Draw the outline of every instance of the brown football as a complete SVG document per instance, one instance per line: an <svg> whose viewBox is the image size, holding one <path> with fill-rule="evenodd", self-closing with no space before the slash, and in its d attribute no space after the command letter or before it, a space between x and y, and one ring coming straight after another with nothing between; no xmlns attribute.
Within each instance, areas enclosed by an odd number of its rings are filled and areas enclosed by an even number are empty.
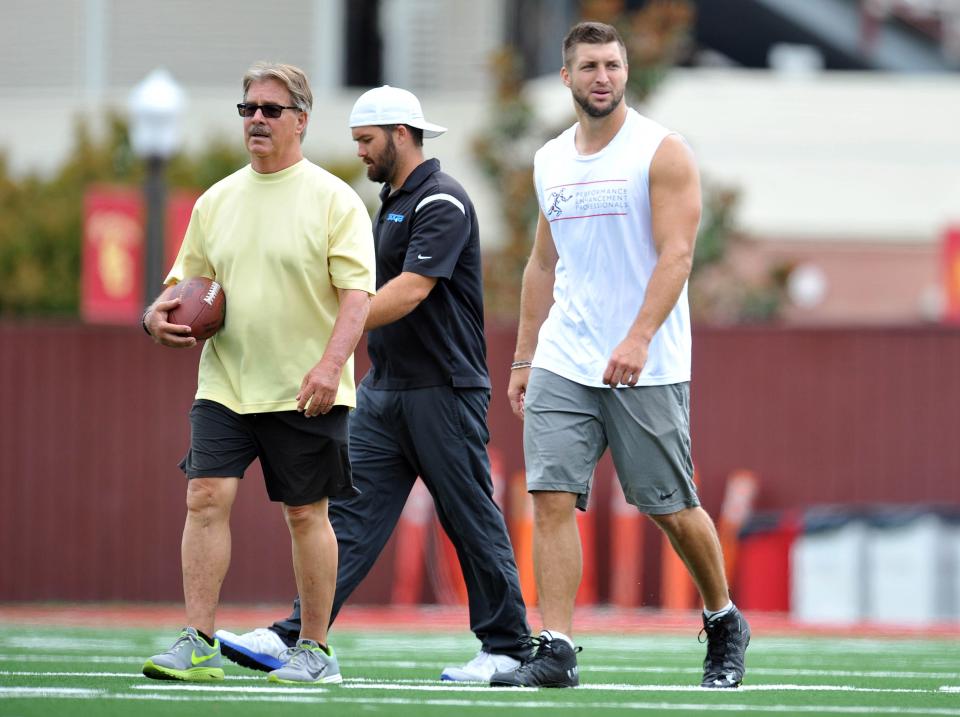
<svg viewBox="0 0 960 717"><path fill-rule="evenodd" d="M182 302L169 313L168 323L190 326L192 335L198 340L210 338L221 328L225 320L226 302L222 286L218 282L206 277L192 277L167 288L163 293L162 298L168 300L179 296Z"/></svg>

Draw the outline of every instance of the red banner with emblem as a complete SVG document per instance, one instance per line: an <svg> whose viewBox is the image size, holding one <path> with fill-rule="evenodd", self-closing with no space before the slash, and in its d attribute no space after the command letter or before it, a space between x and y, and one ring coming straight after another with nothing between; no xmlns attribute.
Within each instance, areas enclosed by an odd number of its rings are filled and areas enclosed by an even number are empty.
<svg viewBox="0 0 960 717"><path fill-rule="evenodd" d="M944 321L953 324L960 324L960 226L954 226L947 229L944 236L943 267L945 305L944 310Z"/></svg>
<svg viewBox="0 0 960 717"><path fill-rule="evenodd" d="M134 324L143 310L144 237L143 202L141 193L133 188L96 186L87 191L84 203L84 230L83 234L81 315L85 321L96 323Z"/></svg>
<svg viewBox="0 0 960 717"><path fill-rule="evenodd" d="M83 235L81 316L86 322L106 324L136 324L144 308L145 236L145 212L142 192L135 188L102 186L94 186L87 191L84 204L84 230ZM187 227L198 192L176 190L169 195L165 217L164 273L173 264Z"/></svg>

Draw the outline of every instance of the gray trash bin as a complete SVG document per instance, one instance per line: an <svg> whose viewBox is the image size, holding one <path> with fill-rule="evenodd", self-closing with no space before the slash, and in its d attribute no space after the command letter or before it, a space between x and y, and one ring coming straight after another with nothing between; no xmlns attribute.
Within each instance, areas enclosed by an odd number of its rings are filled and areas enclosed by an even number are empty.
<svg viewBox="0 0 960 717"><path fill-rule="evenodd" d="M868 527L866 520L860 513L844 507L811 508L804 516L802 532L793 543L791 554L791 616L801 622L831 624L850 624L863 620L866 608L865 549Z"/></svg>
<svg viewBox="0 0 960 717"><path fill-rule="evenodd" d="M893 506L874 510L869 517L866 543L867 619L881 624L919 626L957 620L957 598L958 525L945 511L923 506Z"/></svg>

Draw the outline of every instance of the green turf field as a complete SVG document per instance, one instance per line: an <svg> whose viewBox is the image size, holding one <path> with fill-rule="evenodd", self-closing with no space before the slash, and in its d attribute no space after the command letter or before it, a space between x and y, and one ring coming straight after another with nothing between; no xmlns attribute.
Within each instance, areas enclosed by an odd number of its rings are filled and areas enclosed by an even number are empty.
<svg viewBox="0 0 960 717"><path fill-rule="evenodd" d="M711 691L696 687L703 650L693 635L582 635L579 641L584 648L580 656L581 688L574 690L492 689L482 685L453 685L436 681L442 667L471 658L477 644L468 636L408 632L344 631L333 634L345 680L342 686L290 687L268 685L263 674L228 664L226 681L213 684L159 682L146 679L139 673L143 658L167 648L177 631L133 629L43 628L0 624L0 716L83 715L190 716L201 715L401 715L530 715L541 711L561 715L611 715L632 712L681 716L706 712L791 715L960 715L960 644L944 640L756 636L749 650L747 680L741 690Z"/></svg>

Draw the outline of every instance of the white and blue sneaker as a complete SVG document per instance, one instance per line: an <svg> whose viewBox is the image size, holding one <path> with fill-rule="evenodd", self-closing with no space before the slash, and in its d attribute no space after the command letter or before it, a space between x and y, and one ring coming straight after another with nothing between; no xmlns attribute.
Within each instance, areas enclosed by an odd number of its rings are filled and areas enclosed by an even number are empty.
<svg viewBox="0 0 960 717"><path fill-rule="evenodd" d="M222 653L233 662L248 668L267 672L280 668L284 663L279 657L289 647L277 633L267 628L258 628L252 631L240 635L224 630L219 630L214 634L219 640Z"/></svg>
<svg viewBox="0 0 960 717"><path fill-rule="evenodd" d="M476 656L467 663L461 666L448 666L442 672L440 677L441 681L454 681L458 682L465 681L488 682L494 673L512 671L521 665L520 661L508 655L502 654L494 654L481 650Z"/></svg>

